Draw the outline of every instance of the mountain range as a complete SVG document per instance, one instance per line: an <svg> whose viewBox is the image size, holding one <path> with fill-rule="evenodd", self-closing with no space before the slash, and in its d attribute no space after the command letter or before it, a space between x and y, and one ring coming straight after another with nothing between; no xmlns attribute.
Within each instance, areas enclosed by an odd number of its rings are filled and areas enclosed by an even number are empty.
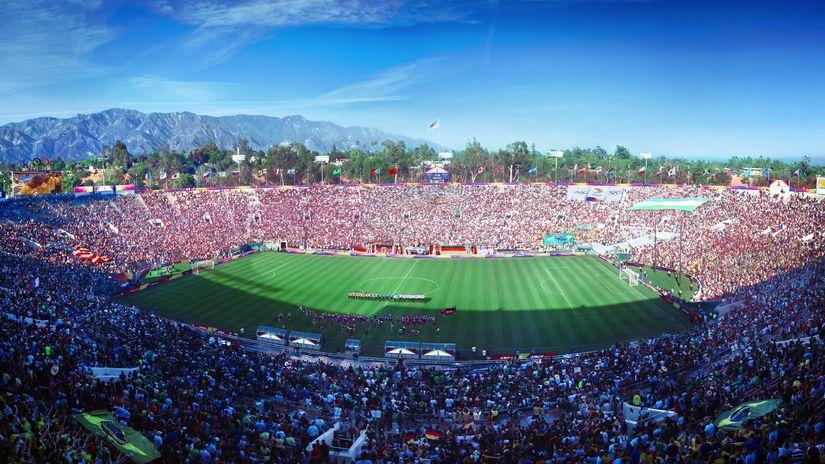
<svg viewBox="0 0 825 464"><path fill-rule="evenodd" d="M263 150L281 143L300 142L312 151L327 152L335 146L342 151L357 146L368 148L385 140L403 141L410 149L426 143L435 146L432 142L383 132L376 129L361 127L343 127L330 122L308 120L301 116L276 117L253 115L242 115L215 117L185 112L161 113L145 113L134 110L117 108L89 114L81 114L68 118L41 117L0 126L0 162L20 162L37 157L70 161L99 156L102 146L111 145L118 139L124 142L132 155L149 153L167 144L170 149L185 153L212 140L221 148L230 148L241 138L247 139L252 148Z"/></svg>

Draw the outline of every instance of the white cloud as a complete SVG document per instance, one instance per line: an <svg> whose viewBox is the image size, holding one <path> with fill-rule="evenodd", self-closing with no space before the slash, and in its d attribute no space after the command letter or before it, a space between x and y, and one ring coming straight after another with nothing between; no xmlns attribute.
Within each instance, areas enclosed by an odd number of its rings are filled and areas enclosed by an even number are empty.
<svg viewBox="0 0 825 464"><path fill-rule="evenodd" d="M410 98L406 93L416 84L429 79L429 76L435 75L435 65L442 59L425 59L387 69L370 78L343 86L322 95L317 99L318 104L326 105L360 103L369 102L399 100Z"/></svg>
<svg viewBox="0 0 825 464"><path fill-rule="evenodd" d="M0 30L0 91L8 92L23 88L51 84L100 74L106 70L90 58L92 52L115 37L115 33L100 20L98 14L99 2L51 2L36 0L13 0L3 3L4 21Z"/></svg>
<svg viewBox="0 0 825 464"><path fill-rule="evenodd" d="M133 77L128 79L127 84L149 99L166 100L180 102L207 102L226 98L226 93L234 84L205 81L192 81L176 80L147 75Z"/></svg>
<svg viewBox="0 0 825 464"><path fill-rule="evenodd" d="M434 2L427 0L408 1L396 0L369 1L359 0L250 0L239 2L219 2L211 0L188 2L170 2L166 0L160 0L154 4L155 10L181 23L196 27L185 37L180 47L189 54L197 54L201 59L200 67L204 68L224 61L249 44L266 37L274 29L304 25L326 25L334 27L379 27L402 26L423 23L475 21L474 16L479 5L475 2L467 0Z"/></svg>

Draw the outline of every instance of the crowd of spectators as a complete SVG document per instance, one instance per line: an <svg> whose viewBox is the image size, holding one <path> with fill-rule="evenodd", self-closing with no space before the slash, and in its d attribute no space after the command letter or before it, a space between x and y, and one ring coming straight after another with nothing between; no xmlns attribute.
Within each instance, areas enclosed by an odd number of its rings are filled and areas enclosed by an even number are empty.
<svg viewBox="0 0 825 464"><path fill-rule="evenodd" d="M361 463L431 462L561 463L566 462L793 462L822 463L825 432L825 347L820 338L825 327L825 262L822 258L823 205L801 197L782 202L762 194L694 191L631 192L628 200L648 196L708 196L712 200L696 215L659 216L626 212L613 203L567 203L559 187L537 186L498 187L449 185L436 187L351 187L331 192L329 187L249 191L151 193L111 200L9 202L4 205L0 230L0 453L7 462L127 462L115 448L71 421L75 412L106 409L153 441L166 462L317 462L323 458L306 447L335 422L352 431L368 430ZM575 223L603 224L587 231L587 239L619 242L653 226L684 231L681 259L685 269L703 280L705 295L721 295L740 304L685 333L668 334L591 353L451 369L308 359L259 353L180 324L112 301L108 274L119 266L135 268L154 262L212 256L251 240L282 240L317 247L346 247L369 240L459 243L466 241L493 248L541 248L537 240L544 233L566 232ZM781 408L733 433L712 425L715 415L745 400L781 399ZM676 413L664 422L644 421L631 428L623 419L623 402ZM675 266L680 262L677 241L660 241L657 253L642 247L636 260ZM85 245L113 257L113 263L89 266L71 255L73 245ZM93 378L90 367L139 368L109 382ZM443 437L432 441L423 436L428 429Z"/></svg>

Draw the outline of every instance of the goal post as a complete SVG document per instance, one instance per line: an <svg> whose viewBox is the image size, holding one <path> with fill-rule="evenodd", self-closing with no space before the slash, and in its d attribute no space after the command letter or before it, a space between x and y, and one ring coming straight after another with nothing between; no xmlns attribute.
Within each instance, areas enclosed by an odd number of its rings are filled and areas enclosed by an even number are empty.
<svg viewBox="0 0 825 464"><path fill-rule="evenodd" d="M625 267L619 267L619 275L620 279L627 282L629 286L633 287L639 285L639 273Z"/></svg>

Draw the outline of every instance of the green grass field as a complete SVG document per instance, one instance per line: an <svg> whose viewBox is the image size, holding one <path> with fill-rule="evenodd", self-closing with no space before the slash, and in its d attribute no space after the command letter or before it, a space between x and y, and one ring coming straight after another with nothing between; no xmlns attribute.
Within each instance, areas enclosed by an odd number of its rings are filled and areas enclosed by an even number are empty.
<svg viewBox="0 0 825 464"><path fill-rule="evenodd" d="M580 256L537 258L468 259L397 259L341 256L296 255L270 252L252 255L124 297L122 301L173 319L233 330L243 329L253 337L258 324L318 333L310 319L299 312L296 305L303 305L316 310L344 313L410 315L431 315L437 318L436 326L421 326L420 337L403 337L387 325L372 327L361 323L354 338L361 338L363 355L382 355L385 340L403 340L456 343L460 354L466 356L472 346L488 349L491 353L521 351L587 351L638 338L685 330L689 325L688 317L659 299L656 294L642 286L630 287L612 266L595 257ZM425 303L349 300L346 293L353 290L395 293L425 293L430 299ZM323 336L323 351L339 351L348 336L328 324ZM458 313L443 316L437 311L455 304ZM292 322L278 321L278 313L297 315Z"/></svg>

